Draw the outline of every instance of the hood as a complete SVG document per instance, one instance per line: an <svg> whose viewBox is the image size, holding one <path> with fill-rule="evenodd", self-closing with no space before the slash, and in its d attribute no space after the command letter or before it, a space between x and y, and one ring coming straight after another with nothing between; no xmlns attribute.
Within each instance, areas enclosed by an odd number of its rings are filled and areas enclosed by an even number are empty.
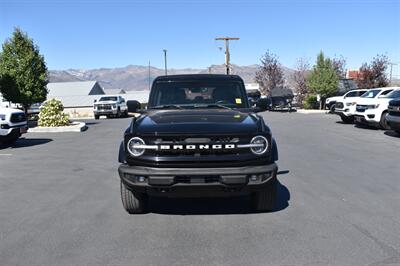
<svg viewBox="0 0 400 266"><path fill-rule="evenodd" d="M354 102L358 103L361 98L359 97L347 97L349 98L345 98L341 101L338 102L348 103L350 102Z"/></svg>
<svg viewBox="0 0 400 266"><path fill-rule="evenodd" d="M390 98L362 98L362 97L357 100L357 104L362 105L382 104L384 104L388 105L389 101L394 100Z"/></svg>
<svg viewBox="0 0 400 266"><path fill-rule="evenodd" d="M95 103L95 105L104 104L115 104L118 102L116 101L99 101Z"/></svg>
<svg viewBox="0 0 400 266"><path fill-rule="evenodd" d="M343 96L332 96L334 97L330 97L326 98L326 103L328 103L332 101L337 101L343 99Z"/></svg>
<svg viewBox="0 0 400 266"><path fill-rule="evenodd" d="M13 113L25 113L22 110L13 108L0 108L0 114L5 114L7 115Z"/></svg>
<svg viewBox="0 0 400 266"><path fill-rule="evenodd" d="M260 131L261 125L261 120L257 115L245 113L236 110L218 109L200 109L198 110L169 110L151 111L145 115L141 116L134 124L136 134L141 135L183 134L189 134L193 135L198 134L205 134L209 135L218 134L253 134Z"/></svg>

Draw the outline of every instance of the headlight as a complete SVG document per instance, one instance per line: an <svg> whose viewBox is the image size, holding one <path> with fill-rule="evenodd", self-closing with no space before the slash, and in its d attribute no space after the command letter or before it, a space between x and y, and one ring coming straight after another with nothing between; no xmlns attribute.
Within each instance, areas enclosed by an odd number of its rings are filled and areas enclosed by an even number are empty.
<svg viewBox="0 0 400 266"><path fill-rule="evenodd" d="M116 104L113 104L112 107L113 108L115 109L117 107Z"/></svg>
<svg viewBox="0 0 400 266"><path fill-rule="evenodd" d="M345 106L351 106L356 105L356 102L350 102L345 104L347 105Z"/></svg>
<svg viewBox="0 0 400 266"><path fill-rule="evenodd" d="M265 153L267 151L269 144L268 145L268 140L263 136L255 136L250 142L250 144L253 146L250 148L253 153L257 155L261 155Z"/></svg>
<svg viewBox="0 0 400 266"><path fill-rule="evenodd" d="M145 143L141 138L137 137L134 137L128 141L127 148L130 154L135 157L141 156L145 151L145 149L139 147L142 145L145 145Z"/></svg>

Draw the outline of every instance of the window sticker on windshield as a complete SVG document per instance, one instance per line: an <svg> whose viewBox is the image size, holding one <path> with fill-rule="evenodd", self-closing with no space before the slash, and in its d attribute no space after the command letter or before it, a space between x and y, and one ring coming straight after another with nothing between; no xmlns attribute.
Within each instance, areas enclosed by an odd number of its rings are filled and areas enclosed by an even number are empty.
<svg viewBox="0 0 400 266"><path fill-rule="evenodd" d="M240 98L236 98L235 100L236 104L242 104L242 102Z"/></svg>

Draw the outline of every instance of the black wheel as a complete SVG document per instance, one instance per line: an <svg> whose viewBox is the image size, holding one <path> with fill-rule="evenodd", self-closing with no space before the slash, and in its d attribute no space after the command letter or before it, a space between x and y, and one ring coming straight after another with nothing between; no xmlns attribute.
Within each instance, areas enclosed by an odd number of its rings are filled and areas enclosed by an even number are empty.
<svg viewBox="0 0 400 266"><path fill-rule="evenodd" d="M348 123L353 123L354 121L354 117L348 117L344 115L340 115L342 121L347 124Z"/></svg>
<svg viewBox="0 0 400 266"><path fill-rule="evenodd" d="M106 118L109 119L110 117L110 115L106 115Z"/></svg>
<svg viewBox="0 0 400 266"><path fill-rule="evenodd" d="M122 114L121 113L119 106L117 112L116 117L119 118L120 118Z"/></svg>
<svg viewBox="0 0 400 266"><path fill-rule="evenodd" d="M124 112L124 117L128 117L128 111L126 109Z"/></svg>
<svg viewBox="0 0 400 266"><path fill-rule="evenodd" d="M381 128L385 130L389 130L390 128L389 124L388 123L386 117L387 119L388 112L384 112L381 117L380 123L379 123Z"/></svg>
<svg viewBox="0 0 400 266"><path fill-rule="evenodd" d="M146 211L147 203L147 195L133 192L126 188L126 186L121 182L120 184L121 198L124 209L130 214L134 214L143 213Z"/></svg>
<svg viewBox="0 0 400 266"><path fill-rule="evenodd" d="M97 120L99 119L99 115L95 115L94 117L96 121Z"/></svg>
<svg viewBox="0 0 400 266"><path fill-rule="evenodd" d="M259 211L273 211L276 203L277 193L277 181L276 177L272 180L271 180L267 187L263 190L255 192L252 196L252 206L254 210Z"/></svg>
<svg viewBox="0 0 400 266"><path fill-rule="evenodd" d="M335 109L335 104L332 104L329 109L330 110L329 113L334 113Z"/></svg>

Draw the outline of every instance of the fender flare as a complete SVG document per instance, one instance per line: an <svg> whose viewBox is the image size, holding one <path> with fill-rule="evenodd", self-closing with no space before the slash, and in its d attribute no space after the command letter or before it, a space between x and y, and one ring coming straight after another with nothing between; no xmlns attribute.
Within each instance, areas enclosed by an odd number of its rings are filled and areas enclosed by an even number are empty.
<svg viewBox="0 0 400 266"><path fill-rule="evenodd" d="M118 162L121 163L126 163L126 157L125 152L124 145L123 141L121 141L119 149Z"/></svg>
<svg viewBox="0 0 400 266"><path fill-rule="evenodd" d="M272 151L271 158L273 162L278 161L279 157L278 155L278 151L277 144L274 138L272 138L272 146L271 153Z"/></svg>

